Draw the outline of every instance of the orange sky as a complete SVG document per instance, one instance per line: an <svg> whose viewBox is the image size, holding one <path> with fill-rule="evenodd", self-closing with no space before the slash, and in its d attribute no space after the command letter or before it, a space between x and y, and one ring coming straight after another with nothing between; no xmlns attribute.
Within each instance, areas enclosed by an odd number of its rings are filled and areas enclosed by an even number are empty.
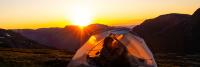
<svg viewBox="0 0 200 67"><path fill-rule="evenodd" d="M71 13L73 16L73 12L72 9L77 8L88 10L90 14L91 12L91 23L100 23L110 25L135 25L140 24L143 20L161 15L162 14L173 13L177 13L192 14L196 9L200 7L200 0L0 0L0 28L10 29L21 28L32 28L54 27L63 27L66 25L74 24L71 20ZM82 11L81 9L80 12Z"/></svg>

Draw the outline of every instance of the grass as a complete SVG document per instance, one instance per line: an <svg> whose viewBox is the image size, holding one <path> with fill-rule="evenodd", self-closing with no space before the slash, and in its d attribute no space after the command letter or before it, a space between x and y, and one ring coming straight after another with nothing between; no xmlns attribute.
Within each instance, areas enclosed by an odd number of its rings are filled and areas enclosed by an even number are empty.
<svg viewBox="0 0 200 67"><path fill-rule="evenodd" d="M165 54L161 53L157 53L156 55L155 53L156 60L158 64L159 67L199 67L200 65L200 60L199 57L200 59L200 54L192 54L182 55L174 53L169 53Z"/></svg>
<svg viewBox="0 0 200 67"><path fill-rule="evenodd" d="M66 67L68 62L70 61L74 53L68 52L63 50L59 50L43 49L19 49L11 48L13 49L9 48L1 48L0 51L0 67Z"/></svg>
<svg viewBox="0 0 200 67"><path fill-rule="evenodd" d="M66 67L69 62L73 56L75 54L73 53L62 50L44 49L25 49L7 48L0 48L0 67ZM199 67L200 65L200 54L196 54L190 55L191 54L185 55L181 55L174 53L156 53L155 55L156 61L158 65L158 67Z"/></svg>

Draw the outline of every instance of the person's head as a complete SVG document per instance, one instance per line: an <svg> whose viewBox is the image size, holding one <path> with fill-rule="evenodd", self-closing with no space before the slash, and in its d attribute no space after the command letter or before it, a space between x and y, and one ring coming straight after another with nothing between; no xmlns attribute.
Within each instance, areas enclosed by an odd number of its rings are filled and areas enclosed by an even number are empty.
<svg viewBox="0 0 200 67"><path fill-rule="evenodd" d="M111 37L106 37L104 40L104 46L108 46L112 44L113 40Z"/></svg>

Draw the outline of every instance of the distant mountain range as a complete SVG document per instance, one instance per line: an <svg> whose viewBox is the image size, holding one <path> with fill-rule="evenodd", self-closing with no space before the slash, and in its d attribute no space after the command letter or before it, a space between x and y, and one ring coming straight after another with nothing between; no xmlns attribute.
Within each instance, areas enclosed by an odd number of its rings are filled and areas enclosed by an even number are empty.
<svg viewBox="0 0 200 67"><path fill-rule="evenodd" d="M175 13L163 15L157 17L152 19L145 20L142 24L136 26L131 30L134 32L139 36L142 37L153 52L158 53L163 53L167 52L168 53L172 52L183 53L199 53L200 51L200 28L199 30L200 24L200 9L199 9L195 11L193 15L183 14L179 14ZM63 28L42 28L34 30L32 29L22 29L8 30L0 29L0 47L9 47L28 48L47 48L52 47L58 49L64 49L70 51L75 51L86 42L91 35L112 29L116 28L115 27L99 24L93 24L86 27L81 30L78 26L69 25ZM43 44L45 45L40 45Z"/></svg>
<svg viewBox="0 0 200 67"><path fill-rule="evenodd" d="M147 44L155 53L164 52L170 52L187 53L199 53L200 51L200 8L194 12L193 15L182 14L178 14L174 13L170 14L162 15L152 19L149 19L145 21L141 24L133 28L132 31L136 32L140 37L144 38L144 39Z"/></svg>
<svg viewBox="0 0 200 67"><path fill-rule="evenodd" d="M48 47L43 45L36 42L25 37L18 33L14 32L10 30L0 29L0 48L28 48L39 49L50 48Z"/></svg>
<svg viewBox="0 0 200 67"><path fill-rule="evenodd" d="M21 34L26 37L39 43L44 44L47 46L51 47L55 47L57 49L64 49L70 51L75 51L87 41L91 35L97 33L111 29L113 27L106 26L108 25L96 24L92 24L86 27L81 30L78 26L70 25L67 26L63 28L42 28L34 30L30 29L21 29L13 30L16 32Z"/></svg>

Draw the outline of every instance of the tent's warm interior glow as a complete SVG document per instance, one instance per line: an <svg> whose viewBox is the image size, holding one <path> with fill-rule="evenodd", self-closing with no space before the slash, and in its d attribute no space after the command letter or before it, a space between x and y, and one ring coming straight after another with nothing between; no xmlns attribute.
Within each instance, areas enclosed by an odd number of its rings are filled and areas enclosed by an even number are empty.
<svg viewBox="0 0 200 67"><path fill-rule="evenodd" d="M79 6L75 6L77 7L73 7L71 10L70 15L70 21L73 25L77 25L83 27L81 26L86 26L90 24L91 24L92 20L92 11L87 7Z"/></svg>

